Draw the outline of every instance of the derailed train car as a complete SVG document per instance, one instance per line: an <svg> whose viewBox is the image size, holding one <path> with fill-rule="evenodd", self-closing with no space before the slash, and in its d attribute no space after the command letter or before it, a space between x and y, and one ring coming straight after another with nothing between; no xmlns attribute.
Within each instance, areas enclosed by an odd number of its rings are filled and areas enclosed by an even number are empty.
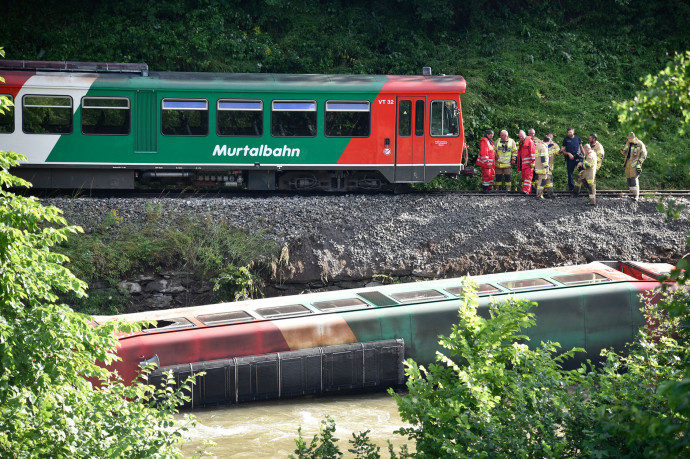
<svg viewBox="0 0 690 459"><path fill-rule="evenodd" d="M119 317L128 321L157 320L157 326L119 338L118 355L122 358L113 367L128 381L135 380L142 364L155 361L158 368L151 376L154 382L159 381L164 371L172 371L179 381L190 375L204 371L193 391L192 406L296 396L346 390L368 390L404 384L403 359L412 358L422 365L434 361L439 334L448 334L457 319L459 300L463 290L463 278L441 280L293 296L94 318L97 324ZM488 316L489 297L499 299L512 295L538 302L536 310L537 325L525 331L533 344L549 340L559 342L563 348L582 347L587 353L569 362L573 367L586 359L597 360L602 348L622 350L643 324L641 294L652 298L651 291L659 286L658 278L672 269L672 265L623 262L595 262L584 265L477 276L480 315Z"/></svg>
<svg viewBox="0 0 690 459"><path fill-rule="evenodd" d="M428 182L441 173L453 176L463 173L463 148L465 144L460 99L467 86L462 76L428 75L395 76L254 74L149 72L147 64L135 64L0 60L0 74L5 80L0 92L14 101L15 107L0 116L0 148L24 154L28 160L14 172L40 188L126 189L154 180L230 187L241 186L254 190L327 190L380 189L392 184Z"/></svg>

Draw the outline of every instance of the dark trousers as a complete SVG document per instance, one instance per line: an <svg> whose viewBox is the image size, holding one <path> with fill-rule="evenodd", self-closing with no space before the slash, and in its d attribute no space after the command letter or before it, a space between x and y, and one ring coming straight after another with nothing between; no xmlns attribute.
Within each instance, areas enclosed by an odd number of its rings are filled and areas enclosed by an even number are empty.
<svg viewBox="0 0 690 459"><path fill-rule="evenodd" d="M568 181L568 186L570 191L573 191L574 187L575 187L573 175L574 170L579 161L577 157L574 158L576 159L571 160L566 157L566 161Z"/></svg>

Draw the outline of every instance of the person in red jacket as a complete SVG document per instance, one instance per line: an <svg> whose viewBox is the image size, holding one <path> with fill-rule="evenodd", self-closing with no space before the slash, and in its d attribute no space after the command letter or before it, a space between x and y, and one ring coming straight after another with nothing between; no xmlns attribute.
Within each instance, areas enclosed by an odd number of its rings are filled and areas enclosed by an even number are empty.
<svg viewBox="0 0 690 459"><path fill-rule="evenodd" d="M529 195L531 191L531 187L535 162L535 145L531 137L525 135L525 131L521 130L519 132L519 143L517 155L517 169L521 171L523 184L522 189L522 194Z"/></svg>
<svg viewBox="0 0 690 459"><path fill-rule="evenodd" d="M482 170L482 184L484 193L490 193L494 183L495 175L495 154L493 138L494 132L490 129L486 131L486 135L480 139L480 151L476 163Z"/></svg>

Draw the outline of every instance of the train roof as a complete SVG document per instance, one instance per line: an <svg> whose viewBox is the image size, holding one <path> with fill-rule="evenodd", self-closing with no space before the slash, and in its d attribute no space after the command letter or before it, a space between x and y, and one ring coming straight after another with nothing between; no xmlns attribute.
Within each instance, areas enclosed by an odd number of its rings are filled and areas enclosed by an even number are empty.
<svg viewBox="0 0 690 459"><path fill-rule="evenodd" d="M0 61L0 74L6 78L8 84L12 84L12 75L32 76L37 75L42 77L40 85L49 83L59 88L62 80L69 79L72 84L80 77L95 79L94 87L129 89L204 90L267 91L306 92L312 93L340 91L351 92L375 92L465 93L466 81L462 76L442 75L368 75L346 74L280 74L258 73L178 72L163 72L149 71L147 64L88 63L43 61Z"/></svg>
<svg viewBox="0 0 690 459"><path fill-rule="evenodd" d="M95 323L103 323L118 318L130 322L145 320L174 320L173 318L191 317L243 311L253 311L296 306L356 298L363 307L370 307L360 300L365 299L374 306L401 306L412 303L402 298L411 298L416 302L424 303L433 300L451 300L459 296L464 284L464 277L403 284L396 284L370 288L363 288L243 301L127 314L115 316L94 316ZM472 280L479 285L479 295L507 295L513 293L605 283L648 281L654 281L672 270L674 266L663 263L616 262L593 262L589 264L473 276ZM435 291L440 294L437 298L425 297ZM438 291L438 289L450 293L450 295Z"/></svg>

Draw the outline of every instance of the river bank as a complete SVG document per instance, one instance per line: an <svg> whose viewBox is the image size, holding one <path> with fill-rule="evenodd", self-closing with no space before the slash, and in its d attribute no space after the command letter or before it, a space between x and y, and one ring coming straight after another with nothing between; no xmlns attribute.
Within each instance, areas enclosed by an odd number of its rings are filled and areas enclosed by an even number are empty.
<svg viewBox="0 0 690 459"><path fill-rule="evenodd" d="M564 197L540 203L530 196L476 196L459 198L451 194L412 194L399 195L280 196L264 198L126 199L54 198L41 201L61 208L68 222L82 226L88 232L107 215L115 213L125 223L143 222L152 205L160 215L159 225L175 225L184 219L194 218L226 221L230 227L272 240L285 256L284 261L267 281L264 296L275 296L318 290L362 287L377 282L400 282L529 269L614 259L674 263L688 252L686 238L690 227L687 208L683 210L679 219L668 221L657 209L657 201L643 198L637 203L622 197L601 197L596 207L585 206L588 199ZM191 279L189 273L172 269L158 272L139 273L124 281L137 311L147 307L170 307L201 304L211 301L210 287L205 279Z"/></svg>

